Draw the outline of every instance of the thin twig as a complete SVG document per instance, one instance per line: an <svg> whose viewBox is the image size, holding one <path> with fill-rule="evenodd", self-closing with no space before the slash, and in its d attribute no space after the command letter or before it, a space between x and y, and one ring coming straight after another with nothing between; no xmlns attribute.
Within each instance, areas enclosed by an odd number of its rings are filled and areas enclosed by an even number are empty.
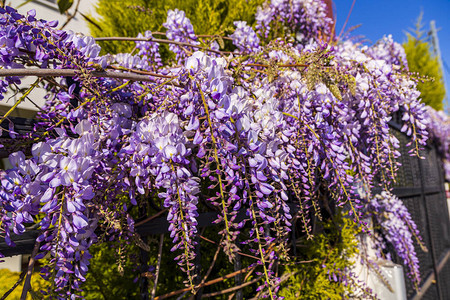
<svg viewBox="0 0 450 300"><path fill-rule="evenodd" d="M208 37L212 38L216 37L219 38L219 37L226 40L232 40L232 38L224 36L218 35L203 35L200 34L196 35L197 37L201 38L205 37L203 38L208 38ZM153 32L152 31L152 35L159 35L166 36L166 33L157 31Z"/></svg>
<svg viewBox="0 0 450 300"><path fill-rule="evenodd" d="M309 66L308 64L279 64L281 65L276 65L274 66L281 67L305 67L305 68ZM265 67L266 68L271 66L267 64L253 63L249 63L244 65L245 66L263 67Z"/></svg>
<svg viewBox="0 0 450 300"><path fill-rule="evenodd" d="M250 270L251 270L257 267L255 266L251 266L253 267L247 267L237 271L228 274L218 278L214 279L196 287L196 288L200 288L202 287L211 285L225 280L231 278L240 273L245 273ZM191 290L190 286L189 288L186 288L175 291L162 295L158 297L155 297L155 300L159 300L168 298Z"/></svg>
<svg viewBox="0 0 450 300"><path fill-rule="evenodd" d="M31 282L31 278L33 271L35 260L36 262L35 257L39 249L40 242L36 242L29 261L28 266L27 273L24 284L20 300L26 300L26 298L28 291L31 287L30 280Z"/></svg>
<svg viewBox="0 0 450 300"><path fill-rule="evenodd" d="M202 298L214 297L217 296L233 292L234 291L241 289L246 286L250 285L259 281L264 276L260 276L248 282L242 284L238 286L232 287L221 291L215 292L210 293L202 295Z"/></svg>
<svg viewBox="0 0 450 300"><path fill-rule="evenodd" d="M67 19L63 25L61 26L59 30L63 30L66 25L75 17L78 12L79 5L81 1L82 0L78 0L74 11L73 14L69 14Z"/></svg>
<svg viewBox="0 0 450 300"><path fill-rule="evenodd" d="M228 40L232 41L233 39L229 37L217 35L197 35L197 37L203 38L201 37L208 38L220 38L226 40Z"/></svg>
<svg viewBox="0 0 450 300"><path fill-rule="evenodd" d="M38 84L40 81L40 79L37 79L31 86L22 96L5 114L5 115L1 117L0 121L0 125L17 107L31 92Z"/></svg>
<svg viewBox="0 0 450 300"><path fill-rule="evenodd" d="M25 277L26 271L25 273L25 269L20 275L19 279L17 281L13 286L13 287L8 290L0 299L1 300L5 300L21 283Z"/></svg>
<svg viewBox="0 0 450 300"><path fill-rule="evenodd" d="M31 98L27 96L26 99L32 103L38 110L44 112L44 110L34 102ZM20 87L15 83L13 83L13 84L17 90L17 92L9 98L8 97L8 101L12 98L16 96L19 92L20 94Z"/></svg>
<svg viewBox="0 0 450 300"><path fill-rule="evenodd" d="M212 262L205 275L199 285L200 286L201 286L205 283L211 272L215 264L219 253L220 253L221 248L220 244L216 251L213 258Z"/></svg>
<svg viewBox="0 0 450 300"><path fill-rule="evenodd" d="M346 19L342 28L337 38L337 40L339 40L344 31L345 28L348 22L354 6L356 2L356 0L353 0L352 4Z"/></svg>
<svg viewBox="0 0 450 300"><path fill-rule="evenodd" d="M250 270L249 272L247 272L246 276L245 276L243 281L245 282L251 275L255 269ZM236 292L230 295L229 296L228 300L232 300L236 294Z"/></svg>
<svg viewBox="0 0 450 300"><path fill-rule="evenodd" d="M180 300L184 298L184 296L190 291L185 291L184 293L177 298L176 299L176 300Z"/></svg>
<svg viewBox="0 0 450 300"><path fill-rule="evenodd" d="M135 224L135 227L137 227L146 223L150 221L159 216L168 211L168 209L166 208L155 214Z"/></svg>
<svg viewBox="0 0 450 300"><path fill-rule="evenodd" d="M296 275L299 272L290 272L292 273L287 273L283 274L279 280L279 284L280 284L287 280L292 276ZM267 296L267 292L263 291L265 290L260 290L256 296L250 299L251 300L258 300L262 298L267 298L264 296Z"/></svg>
<svg viewBox="0 0 450 300"><path fill-rule="evenodd" d="M181 46L190 47L204 50L210 52L218 54L223 54L223 52L221 51L210 49L209 48L184 42L180 42L163 39L151 38L153 37L147 38L123 37L98 37L100 38L95 38L95 41L150 41L165 44L173 44Z"/></svg>
<svg viewBox="0 0 450 300"><path fill-rule="evenodd" d="M154 299L156 294L156 289L158 282L160 269L162 253L164 238L164 234L161 234L160 237L159 250L158 254L158 258L155 275L154 285L152 289L151 295L151 299Z"/></svg>
<svg viewBox="0 0 450 300"><path fill-rule="evenodd" d="M125 71L134 73L138 74L147 75L164 78L176 78L176 76L165 75L159 74L153 72L140 70L125 68L126 67L115 66L112 65L107 67L108 68L112 68L110 69Z"/></svg>
<svg viewBox="0 0 450 300"><path fill-rule="evenodd" d="M30 68L26 69L0 69L0 77L11 76L27 76L50 77L69 76L71 77L79 75L79 70L69 69L39 69ZM121 79L131 80L136 81L155 82L156 80L148 76L136 74L118 72L106 71L92 71L88 74L94 77L103 77Z"/></svg>
<svg viewBox="0 0 450 300"><path fill-rule="evenodd" d="M244 256L254 259L259 260L259 258L258 257L247 254L237 251L236 253L241 255ZM201 235L200 234L200 238L204 240L213 244L217 244L217 243Z"/></svg>

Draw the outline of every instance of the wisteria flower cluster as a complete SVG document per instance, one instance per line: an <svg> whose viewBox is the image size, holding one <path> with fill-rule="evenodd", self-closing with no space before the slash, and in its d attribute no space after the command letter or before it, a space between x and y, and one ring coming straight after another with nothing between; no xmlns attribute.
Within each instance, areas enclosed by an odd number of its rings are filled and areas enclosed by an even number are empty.
<svg viewBox="0 0 450 300"><path fill-rule="evenodd" d="M253 29L248 25L247 25L245 21L237 21L233 23L236 27L235 32L230 36L233 40L233 44L238 47L238 50L242 52L247 51L258 51L260 41L257 35Z"/></svg>
<svg viewBox="0 0 450 300"><path fill-rule="evenodd" d="M429 124L428 129L430 133L431 138L436 142L438 146L438 150L442 158L443 162L443 166L446 180L450 182L450 117L442 111L437 111L430 107L427 107L427 119L429 120Z"/></svg>
<svg viewBox="0 0 450 300"><path fill-rule="evenodd" d="M39 114L36 129L26 141L33 146L9 155L14 168L0 173L0 231L11 246L11 231L19 235L36 222L40 230L38 259L48 254L52 258L41 272L53 285L52 296L63 298L79 294L88 269L90 245L106 240L129 240L136 234L132 207L158 200L167 211L166 217L178 265L187 274L189 287L195 292L195 249L197 241L199 211L207 209L217 212L216 224L220 238L217 242L232 261L238 252L248 250L257 260L252 266L263 279L258 289L273 299L277 298L280 281L276 271L277 262L289 257L288 244L293 217L300 219L305 234L312 239L311 221L332 206L346 206L357 223L365 212L364 206L371 205L374 216L382 218L385 213L394 213L405 223L391 224L384 219L378 219L389 230L402 226L401 233L388 232L392 243L398 243L398 234L409 238L408 232L418 233L406 210L396 198L386 196L391 206L380 200L370 203L372 187L379 186L389 189L396 174L399 142L389 131L388 123L395 112L403 111L403 130L411 139L412 154L418 154L428 137L426 112L413 82L403 70L404 54L396 43L388 38L370 48L363 48L349 41L334 45L323 43L320 37L329 33L325 7L322 1L272 1L258 9L256 31L244 22L235 22L236 30L229 36L237 48L235 52L197 51L200 43L189 20L183 11L169 10L165 24L167 41L176 58L163 65L157 44L150 31L141 36L149 40L136 42L137 54L99 55L99 46L90 38L54 29L55 23L36 20L34 11L23 17L12 8L0 9L0 42L6 46L1 52L1 69L36 68L52 71L75 70L73 76L42 78L48 91L46 106ZM396 249L411 269L411 275L418 283L417 262L405 239ZM280 26L298 38L270 40L267 30L274 30ZM16 75L2 81L2 95L6 87L20 80ZM361 199L355 187L359 181L368 197ZM395 202L399 209L391 212Z"/></svg>
<svg viewBox="0 0 450 300"><path fill-rule="evenodd" d="M331 21L327 16L327 8L324 1L298 0L291 1L285 0L274 0L270 1L266 1L263 5L259 7L255 16L257 23L256 29L261 36L268 37L273 32L283 32L294 37L299 43L308 43L319 38L320 36L324 37L329 36L331 29Z"/></svg>
<svg viewBox="0 0 450 300"><path fill-rule="evenodd" d="M98 136L98 131L86 119L76 126L75 131L80 137L76 139L70 139L62 131L60 137L35 144L32 150L33 157L27 160L23 152L17 152L10 155L9 159L14 168L9 170L7 176L2 176L2 185L1 196L4 209L14 212L11 217L2 216L6 240L9 244L13 244L9 236L11 228L17 235L25 232L25 223L33 223L36 216L40 213L46 214L38 224L44 232L38 237L37 242L41 243L40 254L35 258L42 258L47 253L51 253L52 257L50 263L53 268L43 267L44 278L55 280L55 292L59 291L71 281L76 290L80 281L70 279L72 273L82 281L86 274L90 256L88 247L97 240L94 232L98 218L86 208L86 200L91 200L95 195L91 180L101 155L98 151L98 145L95 141Z"/></svg>
<svg viewBox="0 0 450 300"><path fill-rule="evenodd" d="M422 239L416 225L404 204L399 198L387 191L384 191L372 198L367 209L374 218L376 222L381 228L383 235L390 244L394 247L397 254L403 261L404 265L408 268L407 274L411 279L417 288L420 282L420 278L419 261L413 243L415 237L418 243L422 245ZM382 240L378 240L377 247L386 248Z"/></svg>
<svg viewBox="0 0 450 300"><path fill-rule="evenodd" d="M190 21L186 16L184 11L183 12L177 9L168 11L167 21L163 25L167 30L166 35L168 39L178 42L187 42L193 45L197 45L199 44L197 36L195 35L193 27ZM188 48L173 44L170 45L170 50L177 54L177 60L186 56L186 50L191 50Z"/></svg>
<svg viewBox="0 0 450 300"><path fill-rule="evenodd" d="M136 48L140 50L139 51L138 55L142 57L146 62L150 61L152 62L151 66L160 67L162 66L162 62L160 53L159 52L159 44L154 42L148 41L144 41L146 42L137 42L136 44ZM144 35L143 36L140 32L137 37L140 38L145 38L149 39L153 38L151 31L146 31Z"/></svg>

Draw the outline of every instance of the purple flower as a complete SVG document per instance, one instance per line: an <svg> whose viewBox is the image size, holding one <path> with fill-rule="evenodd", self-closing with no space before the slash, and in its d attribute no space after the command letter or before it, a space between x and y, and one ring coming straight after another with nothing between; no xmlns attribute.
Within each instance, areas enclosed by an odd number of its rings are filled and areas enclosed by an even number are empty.
<svg viewBox="0 0 450 300"><path fill-rule="evenodd" d="M252 28L244 21L237 21L233 23L236 27L235 32L230 36L233 40L233 44L238 47L239 51L243 52L247 51L248 52L258 52L260 48L260 41L258 37Z"/></svg>
<svg viewBox="0 0 450 300"><path fill-rule="evenodd" d="M177 9L173 10L168 9L168 13L166 22L162 25L167 29L166 33L166 37L170 40L178 42L183 42L188 43L194 45L198 45L199 43L195 34L194 29L190 21L186 16L184 11L181 11ZM181 47L177 45L172 44L168 47L177 55L177 60L184 59L186 55L185 51Z"/></svg>
<svg viewBox="0 0 450 300"><path fill-rule="evenodd" d="M399 198L389 192L384 191L379 195L374 196L368 204L369 206L367 209L368 213L375 219L380 226L382 232L386 239L394 248L398 256L403 260L403 264L408 268L407 275L417 287L420 283L420 276L419 263L413 242L413 235L417 238L419 243L422 244L420 234L415 223L412 219L407 209Z"/></svg>

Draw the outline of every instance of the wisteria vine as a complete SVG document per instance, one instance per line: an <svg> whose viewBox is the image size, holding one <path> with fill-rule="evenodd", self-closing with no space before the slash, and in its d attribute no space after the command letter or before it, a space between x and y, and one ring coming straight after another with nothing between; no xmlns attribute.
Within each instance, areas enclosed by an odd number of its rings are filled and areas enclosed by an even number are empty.
<svg viewBox="0 0 450 300"><path fill-rule="evenodd" d="M216 211L222 249L232 261L245 245L258 259L253 266L263 279L259 289L272 299L276 299L280 280L275 271L276 262L288 256L288 240L293 217L301 219L305 235L312 238L310 225L312 216L322 217L323 210L331 205L348 207L356 222L366 213L365 206L374 207L368 212L378 217L390 207L373 201L372 188L378 185L389 192L396 175L399 141L390 133L388 124L393 113L402 110L404 132L411 137L411 154L417 154L428 138L427 126L430 118L408 73L402 48L389 37L368 48L348 41L326 44L324 37L330 36L330 24L323 1L269 1L257 10L255 29L240 20L235 22L236 30L229 37L236 48L234 52L221 52L218 44L197 37L190 21L182 11L170 9L164 26L174 59L164 63L150 31L138 36L149 40L136 42L137 53L100 56L100 48L92 38L54 29L57 23L37 19L34 10L23 16L11 7L0 9L0 72L7 69L75 70L75 76L42 78L29 88L28 93L41 83L48 91L46 104L39 113L34 133L23 137L23 149L9 156L13 169L1 172L0 207L0 233L12 247L11 232L22 235L32 223L40 229L38 259L50 254L51 260L40 272L52 283L51 296L62 298L79 294L88 271L90 246L104 239L130 239L135 233L134 220L129 210L147 198L159 199L167 211L167 219L177 262L188 278L188 284L195 293L194 251L197 241L199 210L207 207ZM409 244L398 244L398 253L409 267L414 281L418 283L417 262ZM20 84L19 76L6 76L0 82L0 99L11 86ZM142 81L119 78L127 72L145 75L148 80ZM356 184L361 183L367 197L359 197ZM196 50L212 46L212 52ZM447 139L441 147L449 148Z"/></svg>

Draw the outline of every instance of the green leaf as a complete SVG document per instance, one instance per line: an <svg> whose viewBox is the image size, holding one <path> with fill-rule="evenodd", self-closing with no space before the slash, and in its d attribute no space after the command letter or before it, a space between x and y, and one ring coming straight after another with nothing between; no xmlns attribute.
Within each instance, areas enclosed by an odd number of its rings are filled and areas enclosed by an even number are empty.
<svg viewBox="0 0 450 300"><path fill-rule="evenodd" d="M18 6L16 7L19 8L31 2L32 1L34 0L27 0L25 1Z"/></svg>
<svg viewBox="0 0 450 300"><path fill-rule="evenodd" d="M338 85L334 84L330 84L328 87L331 92L338 100L342 101L342 95L339 89Z"/></svg>
<svg viewBox="0 0 450 300"><path fill-rule="evenodd" d="M59 10L61 14L65 13L73 4L73 0L58 0L57 2Z"/></svg>
<svg viewBox="0 0 450 300"><path fill-rule="evenodd" d="M222 37L221 36L217 36L219 45L220 47L220 49L224 49L225 47L224 41Z"/></svg>

